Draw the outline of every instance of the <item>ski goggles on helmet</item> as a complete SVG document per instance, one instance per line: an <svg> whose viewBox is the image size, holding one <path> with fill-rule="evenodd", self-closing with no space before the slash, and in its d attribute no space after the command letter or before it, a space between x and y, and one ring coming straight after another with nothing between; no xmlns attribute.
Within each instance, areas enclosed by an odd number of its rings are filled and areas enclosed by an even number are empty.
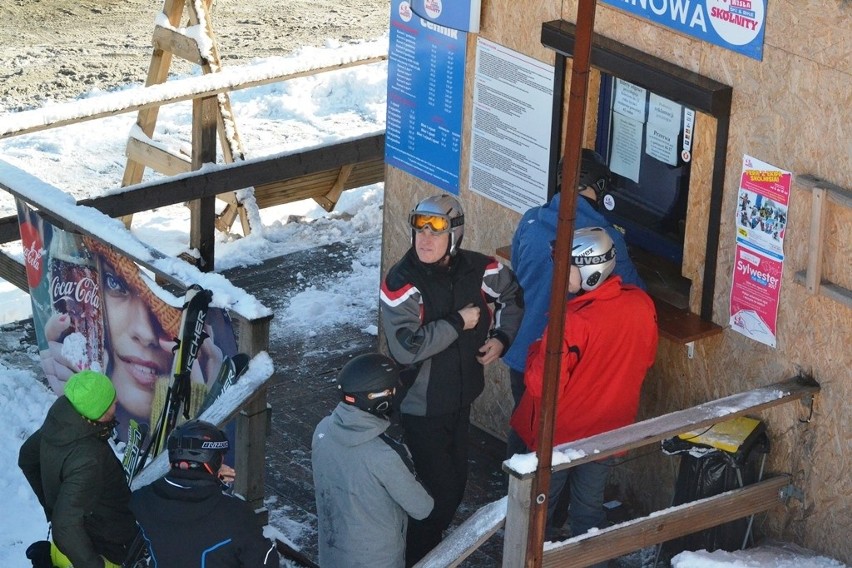
<svg viewBox="0 0 852 568"><path fill-rule="evenodd" d="M409 223L412 229L420 233L428 227L433 233L440 234L444 233L450 230L451 226L451 221L447 216L429 213L424 213L412 212L409 216Z"/></svg>

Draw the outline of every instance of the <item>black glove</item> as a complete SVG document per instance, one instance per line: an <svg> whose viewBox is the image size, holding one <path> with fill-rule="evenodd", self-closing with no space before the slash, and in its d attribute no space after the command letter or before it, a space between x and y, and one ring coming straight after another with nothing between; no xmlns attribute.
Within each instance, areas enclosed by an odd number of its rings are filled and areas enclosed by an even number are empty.
<svg viewBox="0 0 852 568"><path fill-rule="evenodd" d="M33 568L54 568L50 555L51 545L50 541L43 540L32 543L26 550L26 557L31 560Z"/></svg>

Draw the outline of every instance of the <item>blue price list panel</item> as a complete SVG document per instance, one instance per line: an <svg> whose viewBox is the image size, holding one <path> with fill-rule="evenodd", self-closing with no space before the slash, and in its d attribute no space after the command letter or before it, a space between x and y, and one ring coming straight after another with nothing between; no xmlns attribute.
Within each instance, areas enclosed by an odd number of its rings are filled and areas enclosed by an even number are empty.
<svg viewBox="0 0 852 568"><path fill-rule="evenodd" d="M415 15L407 2L393 1L391 12L386 129L386 162L449 192L458 194L460 161L466 33L438 25Z"/></svg>

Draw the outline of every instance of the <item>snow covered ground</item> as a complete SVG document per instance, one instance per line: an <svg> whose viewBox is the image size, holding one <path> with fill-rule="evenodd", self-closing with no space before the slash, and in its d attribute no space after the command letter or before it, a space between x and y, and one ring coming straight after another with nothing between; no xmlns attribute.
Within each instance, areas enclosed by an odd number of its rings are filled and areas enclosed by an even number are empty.
<svg viewBox="0 0 852 568"><path fill-rule="evenodd" d="M246 265L297 250L343 240L362 242L361 255L352 265L358 277L342 282L322 282L293 297L283 316L290 321L301 321L305 335L336 321L329 313L362 323L364 329L375 329L379 276L379 249L383 188L382 184L345 192L334 213L328 214L311 200L262 210L263 233L241 238L220 236L216 246L217 270ZM383 130L385 117L385 64L376 64L233 93L232 100L235 114L249 158L285 151ZM37 369L37 349L21 347L21 333L0 332L0 353L21 352L34 363L25 367L0 358L0 460L6 466L0 469L0 489L6 497L5 514L0 516L0 566L28 566L23 550L32 542L46 537L47 525L37 501L15 463L21 442L39 426L55 396L41 384L33 369ZM101 194L119 186L124 164L124 147L136 114L128 114L0 141L0 155L4 161L33 174L81 199ZM776 543L745 552L683 553L672 564L678 568L745 567L835 568L843 564L788 545ZM180 205L134 216L133 233L170 255L187 249L188 210ZM186 103L163 108L158 121L158 132L168 132L188 143L191 111ZM30 317L29 297L0 281L0 322L14 321ZM304 49L291 57L309 60L339 53L341 61L350 57L352 47L331 42L324 50ZM282 522L270 529L286 537L305 529L296 523ZM15 210L10 196L0 194L0 216L12 215ZM384 37L365 48L374 49L387 44ZM20 256L20 245L6 246L7 251Z"/></svg>

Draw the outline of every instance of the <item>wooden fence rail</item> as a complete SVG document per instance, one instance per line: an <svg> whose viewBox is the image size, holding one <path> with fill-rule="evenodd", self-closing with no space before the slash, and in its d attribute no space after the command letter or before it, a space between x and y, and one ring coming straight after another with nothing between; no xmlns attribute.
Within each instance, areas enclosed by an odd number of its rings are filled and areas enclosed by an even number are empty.
<svg viewBox="0 0 852 568"><path fill-rule="evenodd" d="M715 496L670 508L606 529L585 534L560 543L548 544L543 553L543 566L584 566L626 554L632 551L767 510L777 505L789 492L789 475L778 476ZM810 377L794 377L789 379L671 413L554 448L554 458L559 452L572 457L553 467L553 471L559 471L663 440L677 434L698 429L739 416L798 400L810 405L821 386ZM417 568L456 566L498 530L504 528L503 566L509 568L525 566L532 484L536 461L528 455L515 457L503 463L503 468L510 475L507 498L484 506L418 564Z"/></svg>

